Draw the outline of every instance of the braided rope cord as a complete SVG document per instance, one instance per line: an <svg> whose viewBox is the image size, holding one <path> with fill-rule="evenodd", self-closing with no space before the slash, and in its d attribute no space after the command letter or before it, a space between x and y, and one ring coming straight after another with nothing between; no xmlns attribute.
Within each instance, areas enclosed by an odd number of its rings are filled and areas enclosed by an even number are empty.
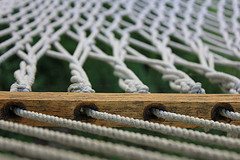
<svg viewBox="0 0 240 160"><path fill-rule="evenodd" d="M239 69L239 62L230 60L223 57L210 47L223 48L229 52L220 54L226 54L229 56L238 57L239 53L239 48L235 48L239 42L239 17L238 12L239 6L237 1L230 2L222 0L217 4L208 0L204 1L196 2L192 0L187 2L181 1L177 2L171 1L139 1L135 0L118 2L114 1L73 1L61 2L60 0L54 1L45 1L40 0L32 2L25 2L20 8L19 12L15 14L6 14L15 8L10 6L1 13L1 24L9 23L10 26L0 31L0 35L12 34L11 38L6 40L0 44L0 49L7 48L11 48L0 56L0 63L15 53L23 59L19 70L15 72L16 83L12 84L11 91L30 91L35 78L37 61L45 54L49 55L53 57L69 61L72 75L71 80L72 84L67 91L74 92L94 92L85 72L82 67L88 57L95 58L102 60L110 64L114 69L114 73L119 79L119 86L127 92L133 92L148 93L148 87L142 83L140 79L123 63L126 60L147 64L163 74L163 79L168 80L172 89L185 93L205 93L205 90L201 88L201 84L193 80L183 72L174 66L176 64L189 67L195 71L200 73L209 78L211 82L219 84L224 91L230 93L239 93L240 80L236 77L225 73L219 72L214 69L215 64L222 64L231 66ZM155 59L146 57L132 48L130 44L134 44L140 47L144 47L136 39L132 37L132 33L139 33L151 43L150 47L163 58L157 63L151 64ZM200 63L190 62L176 55L169 46L179 47L192 52L198 56ZM75 51L72 56L59 42L60 36L66 34L79 42ZM105 54L96 44L96 40L100 40L110 45L113 51L113 55ZM41 35L41 39L31 47L32 38L37 35ZM229 12L234 13L230 18L225 15L225 6L227 6ZM179 43L171 41L172 36L184 41L184 43ZM217 7L217 14L206 9L211 8ZM52 45L57 48L57 52L50 49ZM217 35L203 29L208 29L220 35ZM213 44L203 42L210 39ZM117 38L117 34L120 34L120 38ZM37 17L32 22L33 17ZM227 28L227 24L232 25ZM19 26L23 29L18 30ZM8 2L2 1L3 4ZM90 34L86 33L91 30ZM124 17L128 17L129 21ZM233 37L232 33L236 33ZM217 24L220 23L219 28Z"/></svg>
<svg viewBox="0 0 240 160"><path fill-rule="evenodd" d="M103 120L115 122L121 124L132 126L139 128L147 129L169 135L195 140L206 143L213 144L230 148L240 148L240 143L238 139L231 138L222 136L208 134L196 131L193 131L185 129L163 125L156 123L149 122L141 120L125 117L123 117L119 115L113 115L96 111L89 109L86 110L88 116L98 119L103 119ZM100 130L104 131L106 129L103 127L98 127L97 126L74 121L74 123L76 123L80 126L75 128L75 127L71 122L70 120L65 119L61 118L59 119L53 116L51 116L39 113L23 110L18 108L14 110L17 115L22 117L49 123L62 126L69 127L76 129L80 129L84 131L87 130L87 131L92 133L92 131L88 128L94 128L96 127Z"/></svg>
<svg viewBox="0 0 240 160"><path fill-rule="evenodd" d="M126 159L159 159L159 157L162 157L162 159L179 159L177 158L178 157L165 155L157 152L149 151L138 148L126 146L126 145L115 144L108 142L100 141L87 138L73 135L45 129L18 124L1 120L0 121L1 126L0 128L6 130L19 133L30 136L46 140L58 142L58 143L83 149L105 154L106 155L115 156L120 157ZM227 155L231 155L233 153L227 153Z"/></svg>
<svg viewBox="0 0 240 160"><path fill-rule="evenodd" d="M205 92L200 83L195 81L180 69L177 65L183 66L203 75L213 83L217 83L224 92L233 94L240 93L240 81L238 77L225 73L217 71L216 65L225 65L240 70L240 62L225 58L230 57L240 60L240 29L239 25L240 13L239 0L225 0L213 1L209 0L167 1L125 0L119 1L104 0L100 1L96 0L71 1L53 0L46 1L42 0L31 1L27 0L20 1L8 0L1 0L0 5L0 23L1 27L0 36L4 39L0 44L0 65L10 57L15 54L22 59L18 70L14 72L16 82L11 85L10 91L27 92L32 91L32 85L34 84L38 61L46 55L69 62L69 67L71 71L71 83L68 88L68 92L82 92L91 93L95 92L83 67L88 57L106 62L114 69L114 74L119 80L119 85L125 92L136 93L149 93L149 89L125 63L125 61L144 64L161 73L172 89L182 93L193 93L204 94ZM20 116L45 122L59 125L132 142L160 149L168 149L177 153L184 153L192 157L227 159L238 159L239 155L231 152L215 150L210 148L143 135L138 135L128 132L83 123L16 109L15 113ZM240 143L238 139L224 137L153 123L91 110L87 110L87 115L95 118L146 129L181 137L231 148L240 148ZM82 141L97 148L88 148L106 153L101 149L111 150L113 154L130 158L136 157L143 159L147 158L156 159L160 156L164 159L175 158L157 153L143 150L139 152L133 148L121 147L116 151L117 145L97 142L86 139L71 138L67 135L56 137L59 133L44 130L41 138L52 137L48 139L79 147L74 140ZM195 124L209 128L224 130L234 135L239 134L239 127L232 125L215 122L167 112L155 111L154 114L162 118L176 120ZM50 148L54 153L47 152L45 148L36 149L35 145L31 148L33 154L25 152L27 144L13 140L1 138L0 145L2 150L4 145L8 145L7 150L19 153L24 149L24 154L34 157L39 155L43 158L51 157L56 159L62 156L64 152L57 155L58 151ZM20 132L37 136L35 133L38 129L2 121L2 128L12 126L11 131ZM63 35L68 36L78 43L74 52L70 53L60 41ZM197 62L192 62L180 57L176 48L185 51L187 55L197 57ZM239 113L222 110L220 114L234 120L239 120ZM99 40L103 44L107 44L112 50L110 54L105 52L99 44ZM157 55L159 59L151 58L150 54L143 52L139 48L147 50ZM66 153L66 159L75 159L78 154L73 153L72 158ZM145 39L142 43L138 40L138 36ZM13 151L13 147L17 147L20 151ZM41 36L35 43L35 36Z"/></svg>
<svg viewBox="0 0 240 160"><path fill-rule="evenodd" d="M179 137L187 139L195 140L206 143L218 145L223 146L230 148L239 148L240 142L239 144L238 139L223 137L225 136L219 136L200 132L191 130L183 129L182 128L165 125L160 124L141 120L136 119L127 117L125 117L118 115L111 114L104 112L99 112L91 109L87 109L86 111L87 115L93 118L100 119L113 122L120 124L131 126L138 128L142 128L147 130L159 132L165 134Z"/></svg>
<svg viewBox="0 0 240 160"><path fill-rule="evenodd" d="M77 121L61 118L43 114L24 110L18 108L14 110L15 114L19 116L39 121L57 125L69 128L100 135L105 136L116 139L127 141L138 144L156 148L163 150L170 151L177 153L183 153L192 157L199 158L199 157L206 158L210 158L210 159L218 157L220 159L222 159L238 157L240 155L235 155L235 153L229 153L226 151L221 151L216 149L212 149L208 147L204 147L188 143L179 142L156 137L142 134L125 131L112 128L103 127ZM15 124L10 122L0 121L2 123L1 128L16 132L16 131L20 132L17 128L21 128L19 124ZM28 134L29 130L34 130L34 133L38 132L38 129L29 126L27 131L23 129L20 133ZM58 142L62 143L63 142L60 138ZM75 142L69 145L74 145L75 143L81 145ZM13 127L8 127L11 125ZM72 138L68 136L69 139ZM44 135L41 136L45 137ZM38 136L38 134L35 135Z"/></svg>
<svg viewBox="0 0 240 160"><path fill-rule="evenodd" d="M198 38L201 36L201 32L202 28L201 27L200 28L201 24L195 23L199 26L195 26L197 33L194 32L194 37L192 38L185 37L185 40L188 39L188 41L184 43L188 44L187 43L189 42L192 50L197 54L200 61L200 64L189 62L179 57L174 56L177 57L173 60L175 61L179 61L181 62L176 62L181 65L188 66L189 68L194 70L200 73L205 75L206 77L210 79L210 81L214 83L218 83L222 89L226 92L233 93L238 93L239 85L239 79L230 75L228 75L224 73L215 71L214 68L214 61L212 53L208 51L208 47L204 45L202 41ZM144 37L150 40L152 39L151 35L150 35L146 32L150 29L146 28L145 31L140 32ZM156 17L160 17L162 16L157 11L158 15L154 18L152 20L149 24L149 25L153 25L155 21ZM203 23L203 15L201 16L202 12L200 12L199 17L198 19L199 23ZM175 9L174 11L173 9L172 14L171 11L166 12L171 15L175 13ZM165 24L165 25L173 28L172 30L174 30L174 25L169 25ZM159 34L159 38L165 36L163 33ZM154 49L158 54L158 49L154 47L156 49ZM136 19L136 17L132 17L131 20ZM209 3L209 0L204 2ZM193 40L195 41L190 41L191 40L189 39ZM153 34L156 35L157 33ZM193 42L196 41L196 43ZM187 7L190 8L192 7Z"/></svg>
<svg viewBox="0 0 240 160"><path fill-rule="evenodd" d="M234 112L223 109L223 110L220 111L220 114L225 117L229 118L233 120L240 120L240 114L238 112Z"/></svg>
<svg viewBox="0 0 240 160"><path fill-rule="evenodd" d="M221 130L227 132L231 133L232 135L236 135L236 139L237 138L239 133L240 133L240 127L235 125L225 124L227 123L216 122L212 120L208 120L200 118L198 118L190 116L173 113L157 109L152 109L153 114L159 118L160 118L177 121L194 124L199 126L203 126L206 130L213 129ZM223 110L222 113L226 118L227 116L232 114L228 111ZM228 116L230 117L233 117L230 119L234 119L234 116ZM226 113L226 115L225 114L223 113Z"/></svg>
<svg viewBox="0 0 240 160"><path fill-rule="evenodd" d="M67 151L50 147L28 143L12 139L1 137L0 138L0 149L6 151L10 151L17 154L32 158L39 159L50 159L57 160L61 159L72 160L76 160L80 158L81 159L86 160L91 159L96 160L100 158L91 157L86 155L82 155L71 151Z"/></svg>

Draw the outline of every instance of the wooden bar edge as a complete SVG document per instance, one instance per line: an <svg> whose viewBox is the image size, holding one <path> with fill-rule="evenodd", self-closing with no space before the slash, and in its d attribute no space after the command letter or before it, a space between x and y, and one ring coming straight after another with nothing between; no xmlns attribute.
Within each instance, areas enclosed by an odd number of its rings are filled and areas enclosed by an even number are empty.
<svg viewBox="0 0 240 160"><path fill-rule="evenodd" d="M26 110L47 114L70 119L74 119L95 124L98 125L114 127L124 127L118 124L94 119L81 117L81 115L76 115L78 109L82 106L94 105L100 111L138 119L143 119L164 124L187 128L195 128L200 126L165 120L165 121L149 116L148 112L147 112L150 107L159 107L171 112L207 119L211 119L214 118L214 112L217 107L227 106L237 112L240 112L240 95L236 94L169 94L153 93L149 94L127 93L77 93L55 92L10 92L0 91L0 108L1 114L0 119L4 119L33 126L53 126L49 124L18 117L8 116L6 113L6 106L12 103L24 105ZM240 124L238 121L231 121L228 119L221 119L220 117L219 121L237 125Z"/></svg>

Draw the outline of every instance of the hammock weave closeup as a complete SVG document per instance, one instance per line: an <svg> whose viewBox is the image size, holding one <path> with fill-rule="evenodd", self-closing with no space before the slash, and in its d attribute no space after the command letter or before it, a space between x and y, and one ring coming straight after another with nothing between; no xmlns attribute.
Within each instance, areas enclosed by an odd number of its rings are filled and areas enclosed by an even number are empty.
<svg viewBox="0 0 240 160"><path fill-rule="evenodd" d="M1 29L0 34L2 38L0 48L4 52L0 57L0 64L15 53L23 60L20 64L20 68L14 74L16 81L11 87L11 91L30 91L35 79L37 61L45 55L64 60L69 62L72 76L71 79L72 85L69 86L68 91L73 92L94 92L86 74L82 67L87 58L92 58L103 61L111 65L114 69L114 75L119 78L119 86L127 92L149 92L147 86L143 84L139 78L125 65L124 61L131 61L148 65L152 68L163 74L163 79L168 81L171 88L183 93L205 93L200 83L195 81L185 73L175 67L175 64L187 67L201 74L209 79L212 83L216 83L227 93L239 93L240 82L239 78L215 70L215 64L229 66L239 70L240 61L233 61L224 57L240 58L239 4L237 0L231 1L222 0L220 1L196 1L192 0L186 1L110 1L45 1L2 1L1 2ZM59 41L62 34L70 36L74 42L77 40L78 44L74 53L69 53ZM191 56L194 54L198 57L198 63L188 61L182 58L172 51L172 48L179 48ZM136 50L136 47L151 51L160 56L161 60L148 57L146 53ZM109 45L113 51L111 55L106 53L99 47L99 43ZM41 36L39 40L35 42L32 39L37 36ZM140 36L146 40L143 42L137 40Z"/></svg>
<svg viewBox="0 0 240 160"><path fill-rule="evenodd" d="M240 94L240 80L238 76L220 71L216 66L228 67L238 72L240 68L240 0L67 0L0 0L0 68L10 57L17 56L21 61L18 68L14 73L15 82L10 86L10 92L31 92L34 85L38 63L42 57L47 56L68 62L71 73L70 84L66 91L80 93L95 93L94 89L84 67L86 60L92 59L106 63L113 68L113 75L117 77L119 86L124 92L149 94L151 91L127 64L129 62L146 66L162 74L162 79L168 82L171 89L181 93L204 94L208 91L201 83L194 80L190 74L184 72L183 68L187 68L208 79L210 83L218 85L224 93ZM152 114L160 118L194 124L204 128L206 132L211 129L218 130L228 133L228 137L165 125L101 112L88 108L82 111L89 117L152 131L163 134L190 140L185 142L145 134L126 131L120 129L104 127L82 122L29 111L18 108L12 108L12 112L18 116L76 130L119 140L120 144L101 140L93 139L52 130L45 128L34 127L3 120L0 120L0 129L48 141L52 141L62 145L70 146L71 152L62 147L48 146L24 142L0 136L0 150L5 151L1 153L0 159L26 159L23 157L38 159L111 159L118 157L124 159L186 159L190 158L201 159L240 159L239 151L240 147L240 126L173 113L157 109L152 109ZM240 120L239 113L223 109L219 114L233 120ZM74 52L70 52L62 42L65 37L71 38L70 44L76 44ZM193 141L202 142L199 144L191 143ZM5 153L7 152L14 153L15 155Z"/></svg>

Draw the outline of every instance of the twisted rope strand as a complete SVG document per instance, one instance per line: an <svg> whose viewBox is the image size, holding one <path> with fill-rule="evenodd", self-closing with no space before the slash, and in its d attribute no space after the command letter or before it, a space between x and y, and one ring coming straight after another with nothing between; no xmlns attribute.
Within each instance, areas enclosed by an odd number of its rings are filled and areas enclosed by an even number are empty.
<svg viewBox="0 0 240 160"><path fill-rule="evenodd" d="M225 117L229 118L233 120L240 120L240 113L236 112L229 111L224 109L223 108L220 112L221 115Z"/></svg>
<svg viewBox="0 0 240 160"><path fill-rule="evenodd" d="M232 132L238 134L240 133L240 127L235 125L232 125L224 123L216 122L212 120L208 120L200 118L198 118L190 116L173 113L157 109L152 109L153 114L159 118L161 118L176 121L187 123L196 124L194 125L202 126L207 129L214 129L221 130L227 132Z"/></svg>
<svg viewBox="0 0 240 160"><path fill-rule="evenodd" d="M86 111L87 115L93 118L100 119L113 122L120 124L131 126L138 128L142 128L148 130L154 131L173 136L181 137L182 138L189 139L206 143L222 146L230 148L240 148L240 140L232 138L221 136L209 134L196 131L184 129L182 128L165 125L160 124L141 120L136 119L127 117L125 117L118 115L111 114L104 112L100 112L89 109L87 110Z"/></svg>
<svg viewBox="0 0 240 160"><path fill-rule="evenodd" d="M177 159L179 158L173 156L173 157L169 156L159 153L145 150L138 148L126 146L125 145L115 144L108 142L100 141L78 136L73 135L50 130L41 128L33 127L5 121L1 120L0 121L0 128L6 130L19 133L26 135L31 136L42 139L56 142L62 144L79 148L105 154L106 155L117 156L126 159L159 159L157 158L161 157L164 159Z"/></svg>
<svg viewBox="0 0 240 160"><path fill-rule="evenodd" d="M0 137L0 149L5 151L9 151L17 154L32 158L36 159L40 159L44 160L46 159L59 160L80 160L78 159L88 160L90 159L97 160L97 158L92 158L89 156L82 155L74 152L62 150L63 149L58 149L50 147L28 143L12 139Z"/></svg>
<svg viewBox="0 0 240 160"><path fill-rule="evenodd" d="M156 137L143 134L136 133L110 128L99 126L72 120L60 118L39 113L37 113L20 109L15 109L14 112L19 116L35 120L65 127L78 130L112 138L130 142L159 149L167 151L171 151L175 153L182 153L187 155L191 157L197 158L201 157L204 158L211 159L218 156L218 159L230 159L235 157L235 153L231 153L226 151L221 151L219 150L188 143L180 142L175 141Z"/></svg>
<svg viewBox="0 0 240 160"><path fill-rule="evenodd" d="M28 48L28 44L32 42L34 36L48 37L45 46L48 46L44 52L36 58L38 59L47 53L56 58L71 60L71 70L73 70L71 81L74 84L70 86L69 91L78 92L93 92L90 84L87 80L83 80L84 74L78 75L76 68L80 67L79 73L84 73L81 67L94 47L98 47L96 39L107 39L107 43L112 45L113 55L109 55L105 54L101 55L97 53L99 57L105 55L111 57L106 62L111 64L114 69L114 74L119 77L119 86L128 92L148 92L148 87L144 85L132 71L126 67L124 61L127 57L126 48L130 47L134 36L131 35L137 33L146 38L150 42L152 47L162 56L162 61L169 64L171 71L167 66L160 71L164 74L163 79L170 81L171 88L184 93L205 93L200 83L196 83L189 77L183 74L176 68L174 68L176 64L184 65L176 54L172 52L169 46L179 48L184 48L197 55L201 63L194 63L191 68L207 77L211 82L219 84L224 92L233 93L239 93L239 89L240 80L236 77L218 72L214 70L215 64L227 65L239 69L239 63L234 61L228 60L217 53L218 52L234 57L239 57L239 47L240 39L238 28L239 8L237 0L234 0L231 5L225 0L221 0L215 3L208 0L198 2L194 0L184 1L170 1L172 0L160 1L155 0L149 1L134 0L121 2L108 0L100 1L92 0L74 1L76 0L66 1L59 0L53 1L46 1L38 0L33 2L29 1L17 2L15 7L15 0L0 1L3 10L0 14L0 24L8 24L0 31L0 35L6 35L11 34L11 38L1 42L0 48L9 47L9 50L0 56L0 63L4 62L7 58L17 53L28 65L28 69L25 74L20 74L16 75L16 83L13 84L12 90L21 91L30 91L35 77L35 63L29 58L20 53ZM80 45L77 48L73 58L66 57L62 55L55 54L49 49L52 44L57 44L60 40L60 36L66 33L69 37L74 36ZM171 41L171 36L184 41L184 43L176 42ZM208 7L218 9L217 14L207 8ZM113 57L121 63L116 63L110 60ZM89 32L87 38L78 38ZM206 40L215 44L208 44L204 42ZM230 12L229 17L225 15L226 11ZM193 62L186 61L188 66ZM159 71L159 66L153 68ZM226 5L231 11L225 9ZM215 53L208 51L213 49ZM193 11L198 11L198 15ZM26 80L28 76L31 80ZM76 31L76 35L72 34Z"/></svg>

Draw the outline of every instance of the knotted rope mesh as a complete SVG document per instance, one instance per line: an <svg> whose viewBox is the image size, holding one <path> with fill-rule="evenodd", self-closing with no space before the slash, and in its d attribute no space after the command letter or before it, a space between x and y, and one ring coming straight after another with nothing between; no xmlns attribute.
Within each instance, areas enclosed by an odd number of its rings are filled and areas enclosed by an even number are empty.
<svg viewBox="0 0 240 160"><path fill-rule="evenodd" d="M239 21L239 5L237 0L231 1L224 0L218 1L196 1L192 0L186 1L142 1L138 0L124 1L66 1L43 1L39 0L34 2L26 1L19 2L2 0L1 3L1 29L0 34L2 38L0 46L2 53L0 57L0 64L12 55L17 54L22 60L20 67L14 74L16 81L11 87L11 91L30 91L34 82L38 60L45 55L64 60L69 62L72 76L70 85L67 91L74 92L95 92L83 68L86 59L91 58L106 62L113 67L115 76L119 77L119 86L127 92L142 92L146 93L150 91L124 62L128 61L145 64L163 74L163 79L169 81L170 88L183 93L206 93L200 83L196 82L179 68L176 68L176 65L184 66L207 77L211 82L219 85L224 92L229 93L239 93L240 82L239 78L216 70L215 65L227 65L239 70L240 61L234 61L225 57L232 57L238 59L240 54L239 47L240 40ZM62 35L70 36L73 40L79 42L74 53L69 53L59 41ZM189 57L195 54L197 58L196 62L189 61L181 57L177 51L173 51L174 48L179 48L185 52ZM111 53L105 53L100 46L106 44L111 48ZM158 59L150 58L147 52L151 51L160 56ZM41 36L38 41L32 40L37 36ZM148 50L143 52L138 48L143 48ZM145 38L144 42L139 41L138 39Z"/></svg>
<svg viewBox="0 0 240 160"><path fill-rule="evenodd" d="M96 91L91 84L91 80L87 74L84 65L88 59L94 59L108 64L114 70L113 75L117 77L119 87L126 92L135 93L151 93L150 89L134 71L126 64L129 62L146 66L160 73L163 80L168 81L171 89L181 93L205 94L205 87L194 79L191 74L185 73L185 68L205 77L212 83L217 85L226 93L236 94L240 93L240 85L239 74L234 75L220 71L218 66L229 67L233 70L240 70L240 4L238 0L121 0L71 0L67 1L59 0L37 0L33 1L27 0L18 1L14 0L0 0L0 67L11 57L17 55L20 60L19 68L14 73L15 82L10 86L10 91L17 92L31 92L37 72L37 66L42 57L48 56L65 61L69 64L71 75L70 84L66 91L71 92L77 92L92 93ZM22 111L14 111L17 115L40 121L48 118L47 122L74 129L86 131L95 134L128 141L142 145L154 147L150 142L157 145L161 143L168 149L174 152L183 153L191 157L227 159L238 159L239 155L237 153L208 148L151 137L93 126L47 116L29 113ZM183 159L183 157L171 156L137 148L100 142L68 135L63 135L46 130L39 130L41 136L37 136L38 128L30 128L2 121L1 129L17 132L35 137L48 137L47 140L57 141L75 147L81 148L84 144L95 146L89 150L106 154L106 150L110 149L112 153L123 158L158 159L160 155L164 159ZM89 110L88 115L97 119L102 119L165 133L172 133L181 137L208 142L214 142L225 147L239 149L240 144L238 140L231 138L211 136L206 134L163 126L103 113L99 113ZM160 118L171 119L199 125L209 129L218 129L229 132L237 138L240 127L156 110L153 113ZM57 159L62 156L57 154L63 151L50 148L53 152L48 152L41 146L32 145L31 150L33 154L27 157L44 159L48 156ZM14 150L14 146L23 151L25 145L20 142L2 138L0 143L3 150L5 144L12 144L5 150L20 154ZM76 153L67 152L66 159L74 159L79 156L88 159L97 159ZM225 110L220 114L233 119L239 120L239 114ZM73 52L67 49L66 44L62 43L64 36L68 38L75 48ZM73 143L76 139L82 146ZM46 151L48 155L41 156ZM53 135L60 135L55 139ZM38 146L41 150L35 150Z"/></svg>

